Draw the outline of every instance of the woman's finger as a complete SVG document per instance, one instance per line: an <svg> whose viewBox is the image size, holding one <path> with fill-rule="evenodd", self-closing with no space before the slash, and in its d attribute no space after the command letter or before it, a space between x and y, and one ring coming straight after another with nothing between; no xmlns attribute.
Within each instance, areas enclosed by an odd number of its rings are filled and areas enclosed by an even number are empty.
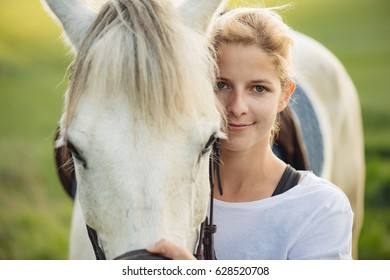
<svg viewBox="0 0 390 280"><path fill-rule="evenodd" d="M149 246L145 249L151 253L154 253L159 254L171 259L176 260L195 260L196 258L186 249L168 240L164 239L162 239L156 243Z"/></svg>

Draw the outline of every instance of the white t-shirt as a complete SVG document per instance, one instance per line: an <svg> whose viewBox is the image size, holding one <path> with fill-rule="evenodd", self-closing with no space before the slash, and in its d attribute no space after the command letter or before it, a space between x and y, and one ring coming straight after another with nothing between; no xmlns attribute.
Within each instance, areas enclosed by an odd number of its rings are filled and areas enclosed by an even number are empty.
<svg viewBox="0 0 390 280"><path fill-rule="evenodd" d="M327 181L310 172L300 171L305 176L302 181L291 189L279 195L252 202L232 203L214 200L214 222L217 226L217 231L215 235L215 250L217 259L267 259L271 260L302 259L351 259L353 213L348 199L341 189Z"/></svg>

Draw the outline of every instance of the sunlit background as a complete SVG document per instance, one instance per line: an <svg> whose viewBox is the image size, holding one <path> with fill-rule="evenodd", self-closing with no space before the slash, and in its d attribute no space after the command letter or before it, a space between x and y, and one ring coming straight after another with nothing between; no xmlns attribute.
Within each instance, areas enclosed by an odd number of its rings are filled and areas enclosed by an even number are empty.
<svg viewBox="0 0 390 280"><path fill-rule="evenodd" d="M0 259L67 259L68 240L72 203L63 191L57 178L53 158L53 134L62 109L63 95L67 83L65 73L71 59L60 38L60 29L43 10L39 0L0 0ZM390 259L390 71L390 0L329 0L325 1L295 0L293 8L281 14L290 26L317 39L335 53L345 66L355 83L359 92L363 114L367 170L364 225L359 243L359 254L361 259ZM291 3L287 0L263 1L265 7Z"/></svg>

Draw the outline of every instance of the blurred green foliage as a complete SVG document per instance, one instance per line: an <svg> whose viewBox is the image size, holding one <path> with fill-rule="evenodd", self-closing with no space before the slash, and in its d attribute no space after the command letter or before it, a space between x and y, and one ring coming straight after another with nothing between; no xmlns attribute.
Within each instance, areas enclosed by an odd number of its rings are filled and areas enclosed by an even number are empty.
<svg viewBox="0 0 390 280"><path fill-rule="evenodd" d="M53 134L62 110L63 94L67 84L65 73L71 59L60 38L61 30L44 11L38 0L2 0L0 12L0 232L0 259L67 259L68 239L72 204L61 188L55 171L52 151ZM390 70L390 0L333 0L323 1L295 0L293 8L285 10L282 15L290 26L317 39L335 53L343 63L357 86L361 102L364 126L367 170L364 225L359 244L360 259L390 259L390 119L388 89L387 83ZM290 3L286 0L261 1L267 7ZM250 3L255 1L230 1L233 6L238 2Z"/></svg>
<svg viewBox="0 0 390 280"><path fill-rule="evenodd" d="M69 223L71 212L71 204L60 188L53 163L52 143L54 129L61 113L62 97L65 87L63 80L69 60L60 38L60 29L55 25L42 8L39 1L24 0L8 1L1 2L0 17L0 177L0 259L67 259Z"/></svg>

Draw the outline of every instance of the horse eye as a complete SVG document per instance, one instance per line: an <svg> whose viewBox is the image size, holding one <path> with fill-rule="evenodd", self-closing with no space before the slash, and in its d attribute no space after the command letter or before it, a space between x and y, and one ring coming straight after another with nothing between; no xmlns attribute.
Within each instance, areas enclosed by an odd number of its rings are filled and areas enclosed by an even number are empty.
<svg viewBox="0 0 390 280"><path fill-rule="evenodd" d="M76 160L82 164L85 169L87 167L87 163L86 161L81 155L78 149L70 142L68 142L67 145L67 147L70 152L75 160Z"/></svg>
<svg viewBox="0 0 390 280"><path fill-rule="evenodd" d="M209 139L201 153L202 156L212 149L214 143L215 143L217 139L213 134Z"/></svg>

